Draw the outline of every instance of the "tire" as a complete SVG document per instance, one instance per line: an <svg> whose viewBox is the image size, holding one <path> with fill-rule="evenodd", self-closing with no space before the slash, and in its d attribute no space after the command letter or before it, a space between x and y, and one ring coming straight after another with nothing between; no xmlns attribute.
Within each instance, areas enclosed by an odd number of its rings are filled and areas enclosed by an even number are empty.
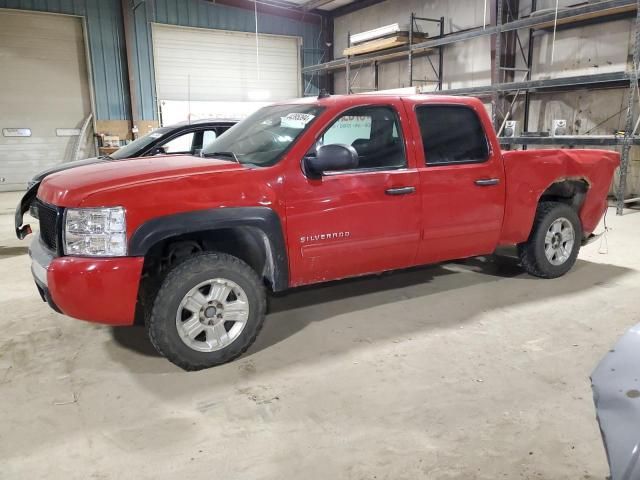
<svg viewBox="0 0 640 480"><path fill-rule="evenodd" d="M198 253L174 267L166 276L156 296L151 314L148 318L146 328L151 342L159 353L177 366L189 371L205 369L231 361L243 354L255 340L263 325L266 313L266 289L255 271L240 259L224 253Z"/></svg>
<svg viewBox="0 0 640 480"><path fill-rule="evenodd" d="M541 202L538 206L532 230L527 242L518 245L518 252L522 267L528 273L537 277L550 279L560 277L569 271L574 265L582 243L582 227L581 222L575 210L568 205L556 202ZM572 229L573 243L567 242ZM550 231L553 226L554 232Z"/></svg>

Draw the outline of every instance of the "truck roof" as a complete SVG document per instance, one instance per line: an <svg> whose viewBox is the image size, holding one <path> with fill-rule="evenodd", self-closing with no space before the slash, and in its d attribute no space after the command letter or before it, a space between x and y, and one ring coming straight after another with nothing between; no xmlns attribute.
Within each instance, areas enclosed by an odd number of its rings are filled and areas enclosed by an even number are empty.
<svg viewBox="0 0 640 480"><path fill-rule="evenodd" d="M361 93L349 95L329 95L323 98L317 97L306 97L289 101L277 102L281 104L302 103L307 104L330 105L334 106L341 104L351 105L361 103L365 104L375 98L377 102L388 100L408 99L416 103L450 103L472 105L482 105L481 101L474 97L431 94L399 93L381 93L371 92L369 93Z"/></svg>
<svg viewBox="0 0 640 480"><path fill-rule="evenodd" d="M204 118L188 121L183 121L173 124L166 126L171 128L187 126L196 125L227 125L231 124L232 125L237 123L241 120L238 119L224 118Z"/></svg>

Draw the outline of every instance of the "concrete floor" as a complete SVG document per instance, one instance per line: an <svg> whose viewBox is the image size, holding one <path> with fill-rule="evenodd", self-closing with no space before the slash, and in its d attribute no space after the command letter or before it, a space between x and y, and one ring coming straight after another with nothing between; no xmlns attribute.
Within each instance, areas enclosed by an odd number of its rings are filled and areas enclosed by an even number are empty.
<svg viewBox="0 0 640 480"><path fill-rule="evenodd" d="M256 345L240 360L208 371L185 373L155 354L140 328L114 329L73 320L57 314L40 301L30 277L27 245L13 238L13 212L18 196L0 193L0 311L4 312L0 332L0 478L97 479L273 479L497 479L604 479L608 470L594 414L589 374L618 336L638 320L638 287L640 280L640 215L632 212L622 218L609 211L608 254L599 254L598 243L584 249L574 270L564 278L548 281L526 276L510 259L471 260L292 292L271 302L272 312Z"/></svg>

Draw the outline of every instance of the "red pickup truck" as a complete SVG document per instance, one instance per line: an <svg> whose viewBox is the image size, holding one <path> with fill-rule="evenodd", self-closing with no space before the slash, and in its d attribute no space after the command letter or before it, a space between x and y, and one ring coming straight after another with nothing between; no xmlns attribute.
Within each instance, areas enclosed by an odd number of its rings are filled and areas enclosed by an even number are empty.
<svg viewBox="0 0 640 480"><path fill-rule="evenodd" d="M29 190L16 210L16 232L22 238L31 231L21 218L33 202L39 213L40 234L31 244L32 271L39 293L54 309L74 318L113 325L130 325L143 320L153 344L161 354L184 369L196 370L227 362L241 355L256 338L265 320L267 291L278 292L292 287L490 253L502 245L517 245L523 268L532 275L550 279L564 274L573 266L580 247L588 241L607 207L606 196L620 155L600 150L535 150L502 152L486 111L477 99L459 97L378 95L323 96L266 106L221 136L200 157L185 155L133 159L80 167L47 176L40 186Z"/></svg>

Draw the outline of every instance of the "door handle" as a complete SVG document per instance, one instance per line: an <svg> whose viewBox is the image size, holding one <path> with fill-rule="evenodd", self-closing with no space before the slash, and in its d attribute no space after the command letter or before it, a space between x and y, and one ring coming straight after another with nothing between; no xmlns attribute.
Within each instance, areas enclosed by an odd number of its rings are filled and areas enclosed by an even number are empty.
<svg viewBox="0 0 640 480"><path fill-rule="evenodd" d="M490 179L479 179L475 180L475 184L478 186L492 186L497 185L501 182L499 178L492 178Z"/></svg>
<svg viewBox="0 0 640 480"><path fill-rule="evenodd" d="M402 195L411 194L415 192L416 188L412 186L406 186L404 187L400 187L390 188L385 191L386 194L395 196Z"/></svg>

